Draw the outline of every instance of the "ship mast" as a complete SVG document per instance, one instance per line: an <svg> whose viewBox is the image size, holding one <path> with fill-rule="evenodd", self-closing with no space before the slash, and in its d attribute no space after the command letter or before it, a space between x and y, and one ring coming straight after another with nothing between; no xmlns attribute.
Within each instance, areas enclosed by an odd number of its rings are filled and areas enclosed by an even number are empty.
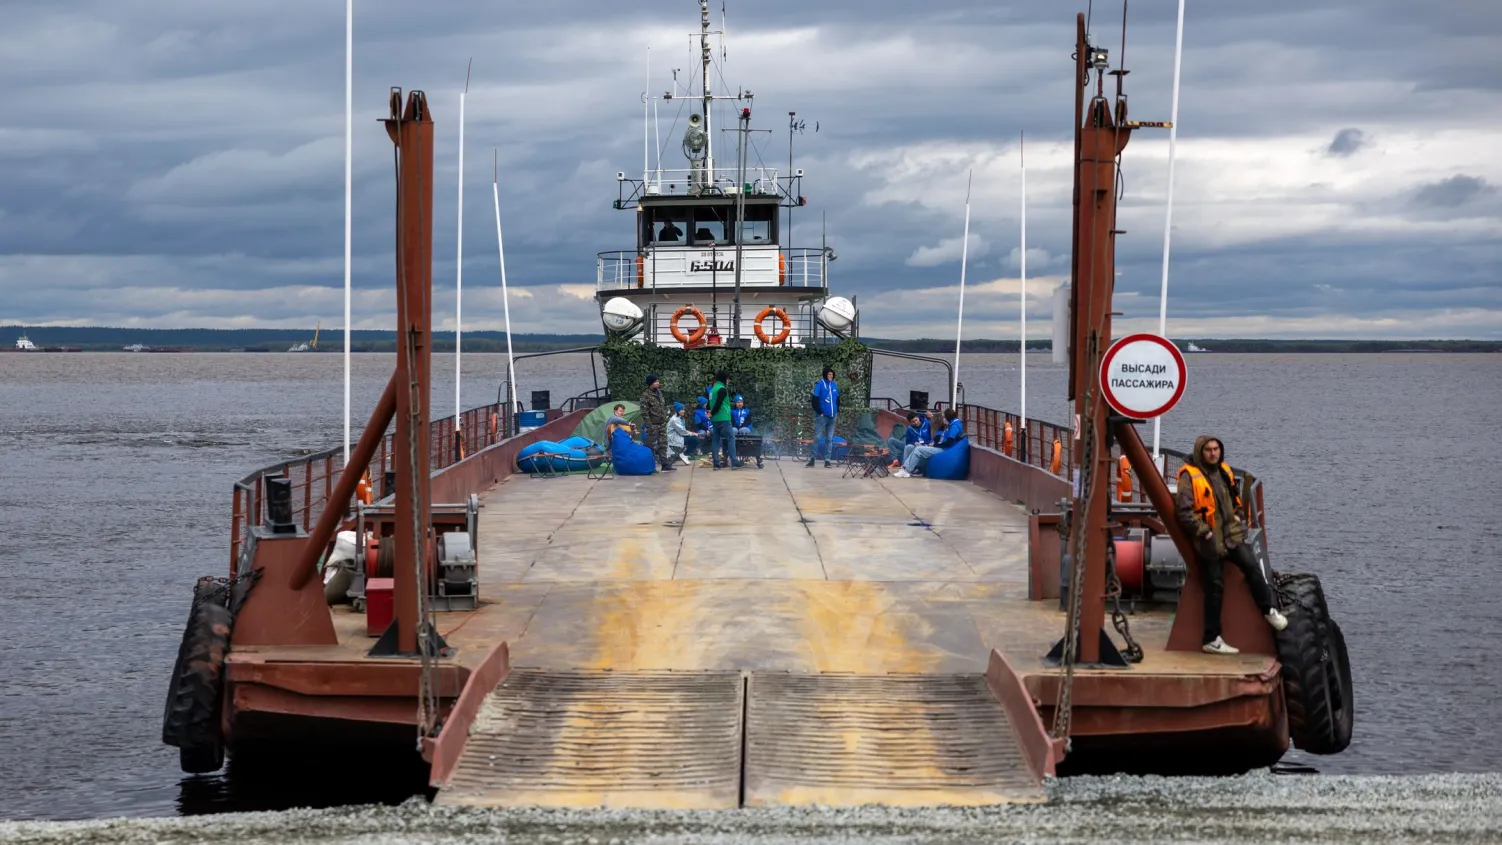
<svg viewBox="0 0 1502 845"><path fill-rule="evenodd" d="M700 41L703 83L702 87L704 130L707 139L705 166L709 186L714 184L713 146L713 135L711 123L712 102L713 98L711 87L712 67L712 57L709 39L710 33L710 24L708 0L700 0L701 14L701 26Z"/></svg>

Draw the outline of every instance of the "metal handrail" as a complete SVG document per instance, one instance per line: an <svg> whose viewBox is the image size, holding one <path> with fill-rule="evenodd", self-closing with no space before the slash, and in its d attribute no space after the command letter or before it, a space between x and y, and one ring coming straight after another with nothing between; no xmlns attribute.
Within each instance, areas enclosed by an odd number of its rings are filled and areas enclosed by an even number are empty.
<svg viewBox="0 0 1502 845"><path fill-rule="evenodd" d="M513 396L514 374L513 370L515 362L521 360L567 354L590 354L591 371L596 391L603 390L599 383L599 373L596 359L599 353L599 345L583 347L575 347L557 350L552 350L515 355L508 364L507 371L502 383L498 388L497 403L509 409L514 408L519 411L519 397ZM516 434L514 427L517 422L514 416L511 422L513 426L506 429L510 434Z"/></svg>
<svg viewBox="0 0 1502 845"><path fill-rule="evenodd" d="M736 248L732 239L712 244L656 244L649 248L606 250L597 253L597 291L711 286L716 284L731 288L734 283L734 272L728 270L718 273L719 280L708 283L696 280L692 285L679 281L688 277L689 270L684 269L683 261L707 251L722 253L717 260L727 260ZM743 272L742 285L760 289L773 288L823 289L827 287L829 251L823 248L801 247L777 248L778 263ZM770 259L771 249L760 253L743 256L743 261ZM775 244L753 243L741 247L775 247ZM748 273L761 278L747 280Z"/></svg>
<svg viewBox="0 0 1502 845"><path fill-rule="evenodd" d="M293 520L308 531L327 503L343 472L342 447L334 447L297 458L268 465L249 473L232 484L232 514L229 574L234 575L238 557L253 528L264 523L266 515L265 477L286 477L292 482ZM441 470L461 460L454 447L460 446L465 458L504 439L512 427L512 416L503 405L491 404L468 409L456 417L452 415L429 422L429 461L432 472ZM380 443L369 467L373 486L380 485L391 461L393 433L388 432ZM491 434L490 417L496 416L495 435Z"/></svg>
<svg viewBox="0 0 1502 845"><path fill-rule="evenodd" d="M868 347L872 353L897 358L935 363L944 367L948 373L946 383L950 388L950 405L955 404L956 400L954 393L954 365L949 359L885 349L874 347Z"/></svg>

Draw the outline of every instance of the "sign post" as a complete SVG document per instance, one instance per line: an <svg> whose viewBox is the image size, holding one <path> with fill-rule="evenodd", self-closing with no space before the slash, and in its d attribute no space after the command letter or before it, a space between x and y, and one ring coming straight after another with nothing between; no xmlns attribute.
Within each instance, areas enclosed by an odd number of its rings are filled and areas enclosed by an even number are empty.
<svg viewBox="0 0 1502 845"><path fill-rule="evenodd" d="M1184 357L1174 344L1160 336L1146 333L1126 336L1114 342L1103 356L1100 372L1100 384L1103 395L1112 409L1123 416L1137 420L1153 419L1172 409L1182 396L1187 382L1187 372Z"/></svg>

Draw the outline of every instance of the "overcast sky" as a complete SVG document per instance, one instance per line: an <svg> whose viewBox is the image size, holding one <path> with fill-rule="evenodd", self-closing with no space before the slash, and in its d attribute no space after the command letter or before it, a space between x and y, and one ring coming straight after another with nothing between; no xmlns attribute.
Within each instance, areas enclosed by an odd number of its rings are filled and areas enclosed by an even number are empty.
<svg viewBox="0 0 1502 845"><path fill-rule="evenodd" d="M342 323L344 3L337 0L1 0L0 59L8 99L0 125L0 322L68 325L337 327ZM1502 338L1502 63L1502 4L1494 0L1188 0L1168 322L1171 336ZM1019 131L1027 132L1030 334L1047 338L1050 289L1067 275L1073 8L1053 1L728 0L726 82L755 91L753 125L768 130L752 160L787 168L787 111L808 121L793 145L809 205L795 213L794 244L815 244L826 212L835 292L858 296L864 333L884 337L952 336L967 169L975 170L965 335L1015 338L1018 312ZM355 0L354 325L388 329L393 323L392 148L380 124L391 85L428 92L437 125L434 296L437 326L453 328L459 94L469 56L474 59L466 128L465 326L500 328L501 305L491 193L492 151L497 150L513 324L518 331L596 331L595 252L634 247L631 213L612 210L618 170L640 173L648 48L654 94L670 87L670 68L689 70L698 3ZM1140 130L1125 153L1117 305L1120 328L1156 328L1167 178L1167 131ZM1169 119L1175 2L1138 0L1131 4L1125 60L1134 118ZM665 167L682 167L680 100L658 105ZM1090 29L1120 62L1121 4L1099 2Z"/></svg>

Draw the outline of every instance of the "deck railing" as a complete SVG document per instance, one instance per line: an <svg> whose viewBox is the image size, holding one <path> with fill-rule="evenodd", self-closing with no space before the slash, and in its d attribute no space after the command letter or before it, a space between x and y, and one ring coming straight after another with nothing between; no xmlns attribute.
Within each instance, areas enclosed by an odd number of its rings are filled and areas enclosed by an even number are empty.
<svg viewBox="0 0 1502 845"><path fill-rule="evenodd" d="M291 481L293 520L308 531L322 513L343 472L342 447L336 447L263 467L249 474L233 484L232 518L230 552L230 574L234 576L240 553L253 526L263 524L267 516L266 477L285 477ZM462 452L456 447L455 416L430 421L428 443L430 465L435 472L504 439L510 429L510 415L502 404L489 404L465 410L459 417ZM384 479L393 462L392 441L394 433L389 430L379 444L369 466L372 493L377 499L389 495Z"/></svg>

